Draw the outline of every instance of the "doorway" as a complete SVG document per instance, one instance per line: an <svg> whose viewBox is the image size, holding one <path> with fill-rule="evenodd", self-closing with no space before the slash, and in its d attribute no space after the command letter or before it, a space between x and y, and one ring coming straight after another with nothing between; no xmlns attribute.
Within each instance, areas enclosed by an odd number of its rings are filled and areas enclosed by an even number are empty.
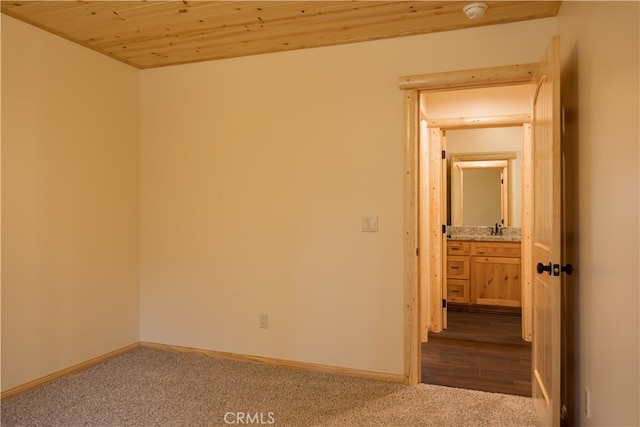
<svg viewBox="0 0 640 427"><path fill-rule="evenodd" d="M406 143L405 150L405 293L407 301L405 315L405 379L408 384L417 384L420 380L421 343L428 340L429 332L441 332L446 324L446 307L442 284L446 276L442 261L443 248L446 244L446 222L442 207L446 205L443 188L430 186L430 179L440 176L444 173L440 148L443 142L440 129L483 127L519 126L531 120L531 115L514 114L512 110L491 116L484 116L479 112L461 115L450 114L448 118L429 118L422 110L421 95L426 92L435 93L454 91L460 95L466 89L497 88L530 83L538 64L520 65L400 78L400 87L404 90ZM523 176L528 176L528 164L523 162ZM523 241L527 240L528 231L523 223ZM523 295L523 304L527 306L527 292L526 288ZM419 194L430 194L427 198L415 197ZM529 271L527 267L523 266L523 271Z"/></svg>
<svg viewBox="0 0 640 427"><path fill-rule="evenodd" d="M531 154L531 99L535 90L535 85L527 84L450 91L423 91L419 92L420 114L420 130L418 138L420 175L419 180L418 230L420 247L429 248L428 260L419 259L418 275L430 298L428 324L422 331L421 341L428 341L427 332L438 333L447 328L447 315L450 307L474 311L492 310L513 313L517 311L522 314L522 339L531 341L530 266L528 262L527 236L530 232ZM485 183L478 172L495 171Z"/></svg>
<svg viewBox="0 0 640 427"><path fill-rule="evenodd" d="M494 392L531 396L531 344L531 330L522 314L530 307L522 279L526 270L522 261L522 226L525 221L522 201L529 195L523 187L530 180L525 167L530 158L531 100L536 86L525 84L514 86L441 92L420 92L421 128L419 146L442 155L430 161L428 167L441 170L429 175L426 193L419 196L430 205L420 204L418 211L421 224L431 223L432 231L441 223L446 235L429 234L426 238L428 247L434 250L434 243L441 243L439 260L430 263L430 267L443 266L439 275L419 265L419 275L430 279L432 285L441 286L442 308L433 307L431 323L421 345L421 382ZM434 200L440 200L440 209L436 212L432 205Z"/></svg>
<svg viewBox="0 0 640 427"><path fill-rule="evenodd" d="M405 199L404 234L405 296L405 381L409 384L418 384L420 376L421 342L428 340L428 332L440 332L446 319L446 300L441 289L447 274L442 265L442 248L446 241L446 228L441 208L444 204L442 187L436 183L442 177L443 169L440 152L434 149L442 145L439 130L429 129L428 147L420 144L419 92L427 90L452 90L485 87L497 87L535 82L536 88L533 98L531 162L524 167L530 170L522 175L532 178L531 197L527 197L523 211L522 252L523 272L535 277L536 284L534 296L531 277L524 277L523 297L532 299L532 328L536 330L532 337L532 397L542 424L556 425L560 418L560 277L563 272L569 274L569 265L562 265L560 208L561 170L560 136L561 132L559 36L554 36L538 63L402 77L399 84L404 94L405 159L404 166L404 193ZM419 213L421 206L429 211L428 223ZM430 203L423 204L422 190L428 191ZM429 174L429 180L422 179Z"/></svg>

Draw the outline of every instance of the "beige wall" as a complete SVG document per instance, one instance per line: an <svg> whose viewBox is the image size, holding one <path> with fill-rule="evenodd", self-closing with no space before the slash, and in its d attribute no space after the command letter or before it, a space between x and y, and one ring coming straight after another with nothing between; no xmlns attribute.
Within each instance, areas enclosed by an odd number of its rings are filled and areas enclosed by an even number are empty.
<svg viewBox="0 0 640 427"><path fill-rule="evenodd" d="M577 366L577 425L639 425L639 293L639 147L639 4L635 2L563 2L559 18L565 72L568 67L575 68L573 78L566 83L576 85L579 92L577 105L567 112L567 126L576 126L578 135L578 207L579 225L577 235L579 257L575 262L578 268L576 287L579 325L576 332L578 345ZM591 418L585 416L582 395L582 387L589 387L592 397Z"/></svg>
<svg viewBox="0 0 640 427"><path fill-rule="evenodd" d="M403 152L402 97L397 78L405 75L537 61L557 27L555 18L538 21L382 41L259 56L142 71L141 172L141 340L145 340L399 374L403 373ZM362 215L379 215L379 233L361 233L359 221ZM270 313L270 329L258 329L258 312Z"/></svg>
<svg viewBox="0 0 640 427"><path fill-rule="evenodd" d="M579 52L580 96L580 257L578 261L580 294L579 383L592 390L592 418L579 420L582 425L638 425L638 309L640 302L638 291L638 4L564 2L559 18L352 45L267 55L139 72L8 18L2 15L2 390L140 339L397 373L402 373L403 299L402 242L402 98L397 86L398 76L536 61L550 37L560 29L565 61L576 45ZM360 215L379 215L379 233L360 233ZM140 217L137 210L138 140L141 146ZM270 313L270 329L258 330L258 312ZM138 218L141 222L140 265L138 270Z"/></svg>
<svg viewBox="0 0 640 427"><path fill-rule="evenodd" d="M138 275L138 204L139 72L135 69L2 15L2 358L2 391L137 341L139 304Z"/></svg>

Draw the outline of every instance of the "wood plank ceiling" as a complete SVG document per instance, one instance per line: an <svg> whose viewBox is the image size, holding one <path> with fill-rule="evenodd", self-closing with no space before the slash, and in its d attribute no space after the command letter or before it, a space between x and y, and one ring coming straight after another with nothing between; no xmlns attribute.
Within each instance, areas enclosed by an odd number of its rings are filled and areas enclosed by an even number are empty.
<svg viewBox="0 0 640 427"><path fill-rule="evenodd" d="M475 20L469 20L461 9L469 2L450 1L191 1L28 1L3 0L1 12L141 69L283 51L429 33L555 16L560 6L560 1L486 1L489 7L484 16Z"/></svg>

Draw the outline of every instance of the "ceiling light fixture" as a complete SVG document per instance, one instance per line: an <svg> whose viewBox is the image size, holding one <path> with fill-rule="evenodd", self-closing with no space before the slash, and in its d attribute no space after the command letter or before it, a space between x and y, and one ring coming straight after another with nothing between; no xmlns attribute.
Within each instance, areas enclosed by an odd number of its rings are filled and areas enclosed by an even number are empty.
<svg viewBox="0 0 640 427"><path fill-rule="evenodd" d="M472 20L477 19L483 16L488 7L487 3L474 2L476 3L471 3L464 6L463 10L467 17Z"/></svg>

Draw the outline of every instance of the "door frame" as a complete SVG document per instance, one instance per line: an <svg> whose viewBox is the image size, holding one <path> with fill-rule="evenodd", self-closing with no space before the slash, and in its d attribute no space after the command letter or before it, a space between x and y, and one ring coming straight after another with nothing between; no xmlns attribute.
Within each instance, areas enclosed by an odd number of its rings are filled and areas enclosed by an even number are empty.
<svg viewBox="0 0 640 427"><path fill-rule="evenodd" d="M426 321L434 307L433 298L429 298L429 278L420 276L419 264L429 263L430 251L422 236L425 224L420 225L420 191L424 186L424 166L429 160L429 149L420 145L420 92L431 91L454 90L503 86L530 83L534 78L538 63L474 69L400 77L399 88L403 91L404 99L404 278L405 301L404 320L405 329L404 338L404 379L407 384L414 385L420 383L421 363L421 343L431 327ZM532 237L523 231L523 245Z"/></svg>

